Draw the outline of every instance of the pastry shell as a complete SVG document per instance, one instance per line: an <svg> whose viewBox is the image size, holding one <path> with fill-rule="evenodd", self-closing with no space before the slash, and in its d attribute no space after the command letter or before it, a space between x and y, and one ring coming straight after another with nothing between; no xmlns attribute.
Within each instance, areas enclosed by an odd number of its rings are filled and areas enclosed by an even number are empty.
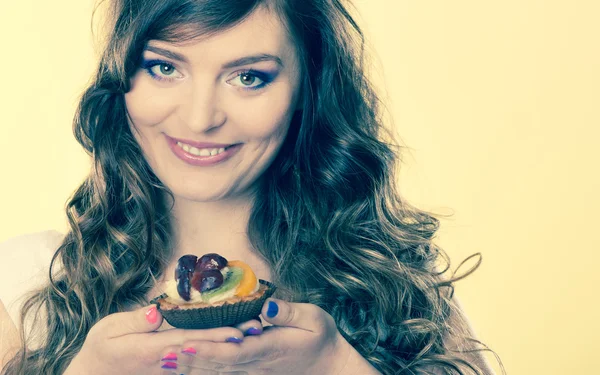
<svg viewBox="0 0 600 375"><path fill-rule="evenodd" d="M248 296L242 297L234 297L221 301L213 303L174 304L166 300L166 293L155 298L150 302L157 304L157 308L161 313L167 322L174 327L186 329L204 329L235 325L255 318L260 315L263 306L267 298L274 294L276 287L271 283L264 280L259 280L260 286L256 292Z"/></svg>

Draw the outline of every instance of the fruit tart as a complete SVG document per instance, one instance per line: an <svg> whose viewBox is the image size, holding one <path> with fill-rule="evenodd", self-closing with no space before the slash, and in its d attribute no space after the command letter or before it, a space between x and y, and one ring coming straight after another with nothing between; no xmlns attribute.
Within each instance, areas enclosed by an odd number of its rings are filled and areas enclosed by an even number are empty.
<svg viewBox="0 0 600 375"><path fill-rule="evenodd" d="M258 279L250 267L244 262L237 260L229 261L219 254L211 253L199 257L189 254L179 258L175 272L175 278L167 282L165 293L151 301L157 304L158 309L169 324L177 328L196 329L202 329L235 325L256 318L260 313L265 300L275 292L276 287L268 281Z"/></svg>

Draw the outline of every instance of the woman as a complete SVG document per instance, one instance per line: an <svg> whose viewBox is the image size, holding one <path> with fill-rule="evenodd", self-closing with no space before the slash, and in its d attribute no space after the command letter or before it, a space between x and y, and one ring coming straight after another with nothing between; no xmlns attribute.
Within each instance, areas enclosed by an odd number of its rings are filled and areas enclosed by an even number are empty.
<svg viewBox="0 0 600 375"><path fill-rule="evenodd" d="M395 148L385 140L377 98L363 72L362 33L340 0L111 0L113 24L95 79L82 97L75 120L76 138L94 159L92 171L70 200L67 211L71 228L58 247L52 263L51 280L26 301L21 319L30 330L21 341L38 339L27 349L8 353L13 359L4 367L3 374L267 374L358 374L491 373L481 357L471 354L468 326L452 299L452 280L444 279L434 265L441 253L431 241L439 223L400 199L395 188ZM171 276L177 259L185 253L219 252L227 258L245 260L262 279L272 280L283 292L264 306L262 315L269 327L254 319L239 326L205 330L168 329L156 309L147 302L160 293L163 282Z"/></svg>

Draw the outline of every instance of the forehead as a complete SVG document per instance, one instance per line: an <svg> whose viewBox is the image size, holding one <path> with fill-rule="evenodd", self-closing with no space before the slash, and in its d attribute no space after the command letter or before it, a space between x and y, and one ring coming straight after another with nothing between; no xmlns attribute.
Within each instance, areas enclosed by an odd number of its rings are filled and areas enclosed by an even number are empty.
<svg viewBox="0 0 600 375"><path fill-rule="evenodd" d="M239 23L227 29L202 35L193 39L180 42L168 42L157 40L151 40L148 45L159 47L167 47L185 56L190 62L199 61L204 63L208 61L224 61L246 55L261 53L276 55L284 59L291 59L295 57L295 51L290 34L278 15L263 7L259 7Z"/></svg>

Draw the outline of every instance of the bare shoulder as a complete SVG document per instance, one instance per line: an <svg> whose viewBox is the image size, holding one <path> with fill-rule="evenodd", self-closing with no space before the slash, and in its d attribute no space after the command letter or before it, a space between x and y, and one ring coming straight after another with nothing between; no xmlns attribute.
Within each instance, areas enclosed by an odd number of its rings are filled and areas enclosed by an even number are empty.
<svg viewBox="0 0 600 375"><path fill-rule="evenodd" d="M21 341L19 337L18 331L2 301L0 299L0 369L5 365L10 358L14 356L20 345Z"/></svg>
<svg viewBox="0 0 600 375"><path fill-rule="evenodd" d="M42 285L48 279L48 271L52 257L65 236L59 232L50 230L17 236L0 243L0 299L3 303L4 310L16 321L22 300L26 293Z"/></svg>
<svg viewBox="0 0 600 375"><path fill-rule="evenodd" d="M17 266L17 268L25 268L30 269L43 267L47 265L52 256L64 237L63 233L53 230L44 231L17 236L0 243L0 271L9 272ZM0 273L1 277L5 273Z"/></svg>
<svg viewBox="0 0 600 375"><path fill-rule="evenodd" d="M0 256L4 257L7 256L15 256L18 252L30 250L34 252L57 246L64 237L64 234L54 230L48 230L46 231L36 232L13 237L0 243Z"/></svg>
<svg viewBox="0 0 600 375"><path fill-rule="evenodd" d="M456 353L461 357L468 362L477 366L481 369L484 374L489 375L494 375L496 374L481 351L476 350L485 348L478 342L478 338L471 322L465 313L460 301L454 296L452 299L452 308L449 320L450 328L450 335L445 339L446 347L451 350L455 350L462 353Z"/></svg>

